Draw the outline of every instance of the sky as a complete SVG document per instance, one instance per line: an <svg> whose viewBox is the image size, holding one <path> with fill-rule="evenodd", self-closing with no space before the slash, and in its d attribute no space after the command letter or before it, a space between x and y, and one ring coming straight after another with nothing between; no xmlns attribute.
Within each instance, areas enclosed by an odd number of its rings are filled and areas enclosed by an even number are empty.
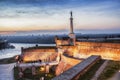
<svg viewBox="0 0 120 80"><path fill-rule="evenodd" d="M0 31L23 31L42 30L65 30L69 29L69 25L70 11L73 11L74 25L74 29L79 30L112 30L112 29L116 30L120 30L120 0L0 0Z"/></svg>

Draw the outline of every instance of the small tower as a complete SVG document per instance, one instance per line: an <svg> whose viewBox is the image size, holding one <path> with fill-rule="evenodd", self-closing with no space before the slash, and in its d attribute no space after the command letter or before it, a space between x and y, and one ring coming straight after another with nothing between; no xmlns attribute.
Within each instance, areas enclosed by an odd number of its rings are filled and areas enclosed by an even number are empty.
<svg viewBox="0 0 120 80"><path fill-rule="evenodd" d="M70 39L70 43L71 45L75 45L76 37L73 31L73 19L72 10L70 13L70 31L69 35Z"/></svg>

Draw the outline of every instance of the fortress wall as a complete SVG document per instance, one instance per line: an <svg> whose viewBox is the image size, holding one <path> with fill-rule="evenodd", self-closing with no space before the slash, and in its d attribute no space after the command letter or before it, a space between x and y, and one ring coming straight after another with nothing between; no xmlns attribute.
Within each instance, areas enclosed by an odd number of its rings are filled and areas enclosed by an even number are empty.
<svg viewBox="0 0 120 80"><path fill-rule="evenodd" d="M45 52L47 51L52 52L56 52L56 49L43 49L39 48L37 49L25 49L23 50L23 54L27 52L37 51L42 52L46 51Z"/></svg>
<svg viewBox="0 0 120 80"><path fill-rule="evenodd" d="M101 55L103 59L118 60L120 60L120 44L116 43L102 43L98 42L100 43L96 42L76 42L76 46L69 46L65 45L67 46L62 46L62 48L64 52L64 54L68 54L66 55L82 58L86 58L92 55ZM32 49L24 49L22 50L23 58L24 61L36 61L41 59L43 60L47 58L49 56L55 54L53 53L57 53L57 49L55 48L49 48L51 49L47 48L36 48Z"/></svg>
<svg viewBox="0 0 120 80"><path fill-rule="evenodd" d="M64 61L66 63L70 64L71 66L75 66L76 65L82 61L84 60L82 60L76 59L62 55L62 61Z"/></svg>
<svg viewBox="0 0 120 80"><path fill-rule="evenodd" d="M114 48L120 48L120 44L118 43L106 43L94 42L76 42L77 45L83 46L88 45L86 46L97 47L101 47Z"/></svg>
<svg viewBox="0 0 120 80"><path fill-rule="evenodd" d="M56 44L59 45L69 44L69 41L67 40L56 40Z"/></svg>
<svg viewBox="0 0 120 80"><path fill-rule="evenodd" d="M72 58L62 55L61 58L62 56L62 60L60 62L57 66L55 70L55 74L58 76L59 75L63 72L71 68L76 65L82 61L84 60L81 60Z"/></svg>
<svg viewBox="0 0 120 80"><path fill-rule="evenodd" d="M95 64L101 60L101 57L99 56L91 56L89 57L76 65L72 67L67 69L67 70L60 74L59 74L61 70L62 72L64 64L65 63L60 63L59 66L59 68L56 72L56 73L58 76L55 77L51 80L78 80L79 78L80 77L84 74Z"/></svg>
<svg viewBox="0 0 120 80"><path fill-rule="evenodd" d="M76 52L77 48L77 46L62 46L62 48L64 52L64 54L67 54L69 56L73 56L74 52Z"/></svg>
<svg viewBox="0 0 120 80"><path fill-rule="evenodd" d="M100 55L103 56L101 57L105 59L116 60L120 60L120 44L116 43L118 44L114 43L105 43L91 42L77 42L77 47L75 52L74 53L75 58L76 57L85 58L90 56L91 55Z"/></svg>
<svg viewBox="0 0 120 80"><path fill-rule="evenodd" d="M26 49L28 50L24 50L22 51L23 59L24 62L30 61L34 61L43 60L43 61L48 59L49 56L54 54L57 53L56 49Z"/></svg>

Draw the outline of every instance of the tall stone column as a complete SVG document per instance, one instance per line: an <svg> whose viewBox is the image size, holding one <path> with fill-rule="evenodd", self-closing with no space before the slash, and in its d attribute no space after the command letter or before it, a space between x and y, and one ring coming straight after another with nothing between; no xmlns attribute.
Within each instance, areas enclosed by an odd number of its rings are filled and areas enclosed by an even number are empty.
<svg viewBox="0 0 120 80"><path fill-rule="evenodd" d="M70 33L74 34L73 33L73 22L72 11L70 13L71 17L70 18Z"/></svg>
<svg viewBox="0 0 120 80"><path fill-rule="evenodd" d="M70 40L69 44L71 45L75 45L76 37L73 30L73 19L72 15L73 17L72 12L71 10L70 15L70 33L69 34Z"/></svg>

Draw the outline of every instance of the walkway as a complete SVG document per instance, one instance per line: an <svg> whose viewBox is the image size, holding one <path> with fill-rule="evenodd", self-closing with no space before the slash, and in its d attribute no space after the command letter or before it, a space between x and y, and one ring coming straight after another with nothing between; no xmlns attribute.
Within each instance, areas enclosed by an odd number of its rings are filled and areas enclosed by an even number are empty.
<svg viewBox="0 0 120 80"><path fill-rule="evenodd" d="M60 62L56 61L51 61L53 62L42 62L30 63L21 63L17 66L22 67L28 67L37 66L35 67L39 66L50 65L56 65Z"/></svg>
<svg viewBox="0 0 120 80"><path fill-rule="evenodd" d="M15 63L11 63L13 64L0 64L0 80L14 80L13 75L13 70Z"/></svg>
<svg viewBox="0 0 120 80"><path fill-rule="evenodd" d="M114 74L113 77L112 77L107 80L120 80L120 72L119 70L116 74L115 72L115 76Z"/></svg>
<svg viewBox="0 0 120 80"><path fill-rule="evenodd" d="M99 76L103 71L106 66L107 66L108 61L107 59L97 71L91 80L97 80Z"/></svg>

